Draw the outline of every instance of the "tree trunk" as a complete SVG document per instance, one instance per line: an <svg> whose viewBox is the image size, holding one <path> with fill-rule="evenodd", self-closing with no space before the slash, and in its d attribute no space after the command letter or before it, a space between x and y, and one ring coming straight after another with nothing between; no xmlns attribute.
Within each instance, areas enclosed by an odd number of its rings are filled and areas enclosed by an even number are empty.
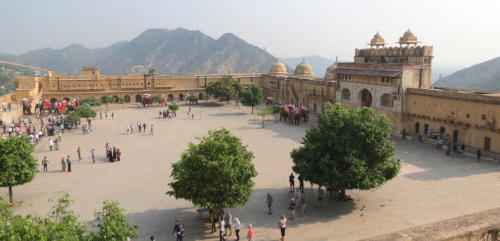
<svg viewBox="0 0 500 241"><path fill-rule="evenodd" d="M252 104L252 114L254 114L254 106Z"/></svg>
<svg viewBox="0 0 500 241"><path fill-rule="evenodd" d="M7 187L9 188L9 196L10 202L12 205L13 201L13 195L12 186Z"/></svg>

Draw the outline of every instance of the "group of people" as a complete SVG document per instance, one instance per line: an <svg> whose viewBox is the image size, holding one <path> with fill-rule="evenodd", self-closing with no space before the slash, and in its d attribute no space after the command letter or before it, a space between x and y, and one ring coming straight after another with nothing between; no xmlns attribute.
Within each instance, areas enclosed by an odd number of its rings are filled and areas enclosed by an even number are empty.
<svg viewBox="0 0 500 241"><path fill-rule="evenodd" d="M175 116L176 118L176 113L173 111L168 110L170 109L165 109L167 110L159 111L159 119L165 119L170 118L168 119L172 118L172 114L174 118Z"/></svg>
<svg viewBox="0 0 500 241"><path fill-rule="evenodd" d="M226 236L232 236L233 232L233 222L234 224L234 229L237 241L240 241L240 236L241 224L238 217L233 218L233 217L229 211L220 210L216 210L212 209L210 212L210 218L212 233L216 232L217 229L216 224L218 224L219 232L219 237L220 241L224 241ZM253 228L251 224L249 224L249 228L247 236L248 240L253 240ZM229 230L229 235L228 233Z"/></svg>
<svg viewBox="0 0 500 241"><path fill-rule="evenodd" d="M2 105L2 109L4 112L8 112L6 111L10 112L11 110L11 104L10 102L8 103L3 102Z"/></svg>
<svg viewBox="0 0 500 241"><path fill-rule="evenodd" d="M120 149L115 147L116 146L111 147L108 142L107 144L106 142L106 156L107 158L110 162L119 161L121 160L121 153Z"/></svg>
<svg viewBox="0 0 500 241"><path fill-rule="evenodd" d="M104 113L106 119L108 119L108 112L107 109ZM110 112L111 119L114 119L114 112ZM99 112L100 119L103 119L103 113L101 112Z"/></svg>
<svg viewBox="0 0 500 241"><path fill-rule="evenodd" d="M146 133L147 127L146 123L142 123L137 122L136 125L136 127L135 128L133 123L127 126L127 131L126 129L127 134L134 134L136 130L138 134L139 133ZM152 123L150 126L150 135L153 135L154 133L154 126Z"/></svg>

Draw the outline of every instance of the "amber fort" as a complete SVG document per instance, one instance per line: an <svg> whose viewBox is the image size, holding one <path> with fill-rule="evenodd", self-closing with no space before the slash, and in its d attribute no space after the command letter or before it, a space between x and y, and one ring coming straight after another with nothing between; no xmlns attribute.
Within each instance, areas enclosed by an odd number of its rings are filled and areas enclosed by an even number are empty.
<svg viewBox="0 0 500 241"><path fill-rule="evenodd" d="M391 120L393 133L399 136L403 131L410 136L431 135L441 138L446 137L450 143L465 144L469 152L481 148L486 155L497 155L500 151L500 125L495 121L500 118L500 93L433 87L431 78L433 54L433 47L420 43L415 35L408 29L400 38L397 45L388 47L382 35L377 32L369 42L367 48L355 49L353 62L334 62L326 71L323 78L316 78L310 65L304 61L295 67L293 75L288 74L286 66L278 60L271 66L269 73L239 73L230 75L243 84L256 83L263 87L265 97L270 97L281 102L304 106L314 113L320 112L326 102L338 102L354 108L363 106L372 107L377 114L384 114ZM65 99L108 96L121 97L128 103L140 102L143 94L159 94L182 101L189 95L197 95L201 99L206 99L205 87L211 82L221 78L223 74L171 75L157 74L152 70L145 74L133 74L121 76L101 75L98 67L82 67L81 76L73 76L49 71L45 77L19 77L15 79L16 92L8 96L1 97L20 103L24 97L32 101L33 106L42 99L57 101Z"/></svg>

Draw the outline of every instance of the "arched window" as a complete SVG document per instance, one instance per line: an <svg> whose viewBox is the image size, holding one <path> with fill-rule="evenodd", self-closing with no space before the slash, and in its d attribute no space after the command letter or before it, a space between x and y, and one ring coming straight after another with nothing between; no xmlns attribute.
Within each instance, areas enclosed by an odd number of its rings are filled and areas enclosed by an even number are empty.
<svg viewBox="0 0 500 241"><path fill-rule="evenodd" d="M203 100L203 93L199 93L198 98L201 100Z"/></svg>
<svg viewBox="0 0 500 241"><path fill-rule="evenodd" d="M346 100L350 100L351 98L351 94L349 90L350 89L344 88L341 93L341 99Z"/></svg>
<svg viewBox="0 0 500 241"><path fill-rule="evenodd" d="M130 103L130 96L129 95L125 95L124 98L124 102L126 103Z"/></svg>
<svg viewBox="0 0 500 241"><path fill-rule="evenodd" d="M389 94L385 94L381 96L380 99L381 106L392 107L393 107L394 101L393 97Z"/></svg>
<svg viewBox="0 0 500 241"><path fill-rule="evenodd" d="M135 100L137 102L142 102L142 96L140 95L136 95Z"/></svg>

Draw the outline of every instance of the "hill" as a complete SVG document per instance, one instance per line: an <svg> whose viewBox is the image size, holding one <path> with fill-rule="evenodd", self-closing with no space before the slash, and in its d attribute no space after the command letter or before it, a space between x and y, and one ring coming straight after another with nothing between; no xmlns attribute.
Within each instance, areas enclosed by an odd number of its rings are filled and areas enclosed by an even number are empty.
<svg viewBox="0 0 500 241"><path fill-rule="evenodd" d="M433 84L434 86L470 89L489 91L500 91L500 57L478 64L472 66L458 71L437 81Z"/></svg>
<svg viewBox="0 0 500 241"><path fill-rule="evenodd" d="M307 63L310 64L313 70L315 76L318 77L323 78L325 74L327 68L334 63L334 60L329 59L321 57L322 56L313 55L311 56L304 57ZM288 72L293 73L295 66L299 64L302 60L302 57L292 57L290 58L280 58L281 61L287 65L287 68ZM290 65L292 69L288 69Z"/></svg>
<svg viewBox="0 0 500 241"><path fill-rule="evenodd" d="M23 66L18 64L0 61L0 96L11 92L15 91L15 87L13 82L13 78L20 76L35 76L44 72L35 68L31 68L30 66Z"/></svg>
<svg viewBox="0 0 500 241"><path fill-rule="evenodd" d="M250 44L230 33L226 33L216 40L199 31L193 31L179 28L174 30L160 29L149 29L130 41L122 41L103 48L89 49L79 44L73 44L61 49L55 49L49 48L31 51L18 56L0 54L0 59L17 62L23 64L42 67L54 71L78 75L82 66L98 66L103 74L111 75L116 74L141 73L153 68L157 73L166 74L191 74L224 73L259 72L267 73L275 58L264 50Z"/></svg>

